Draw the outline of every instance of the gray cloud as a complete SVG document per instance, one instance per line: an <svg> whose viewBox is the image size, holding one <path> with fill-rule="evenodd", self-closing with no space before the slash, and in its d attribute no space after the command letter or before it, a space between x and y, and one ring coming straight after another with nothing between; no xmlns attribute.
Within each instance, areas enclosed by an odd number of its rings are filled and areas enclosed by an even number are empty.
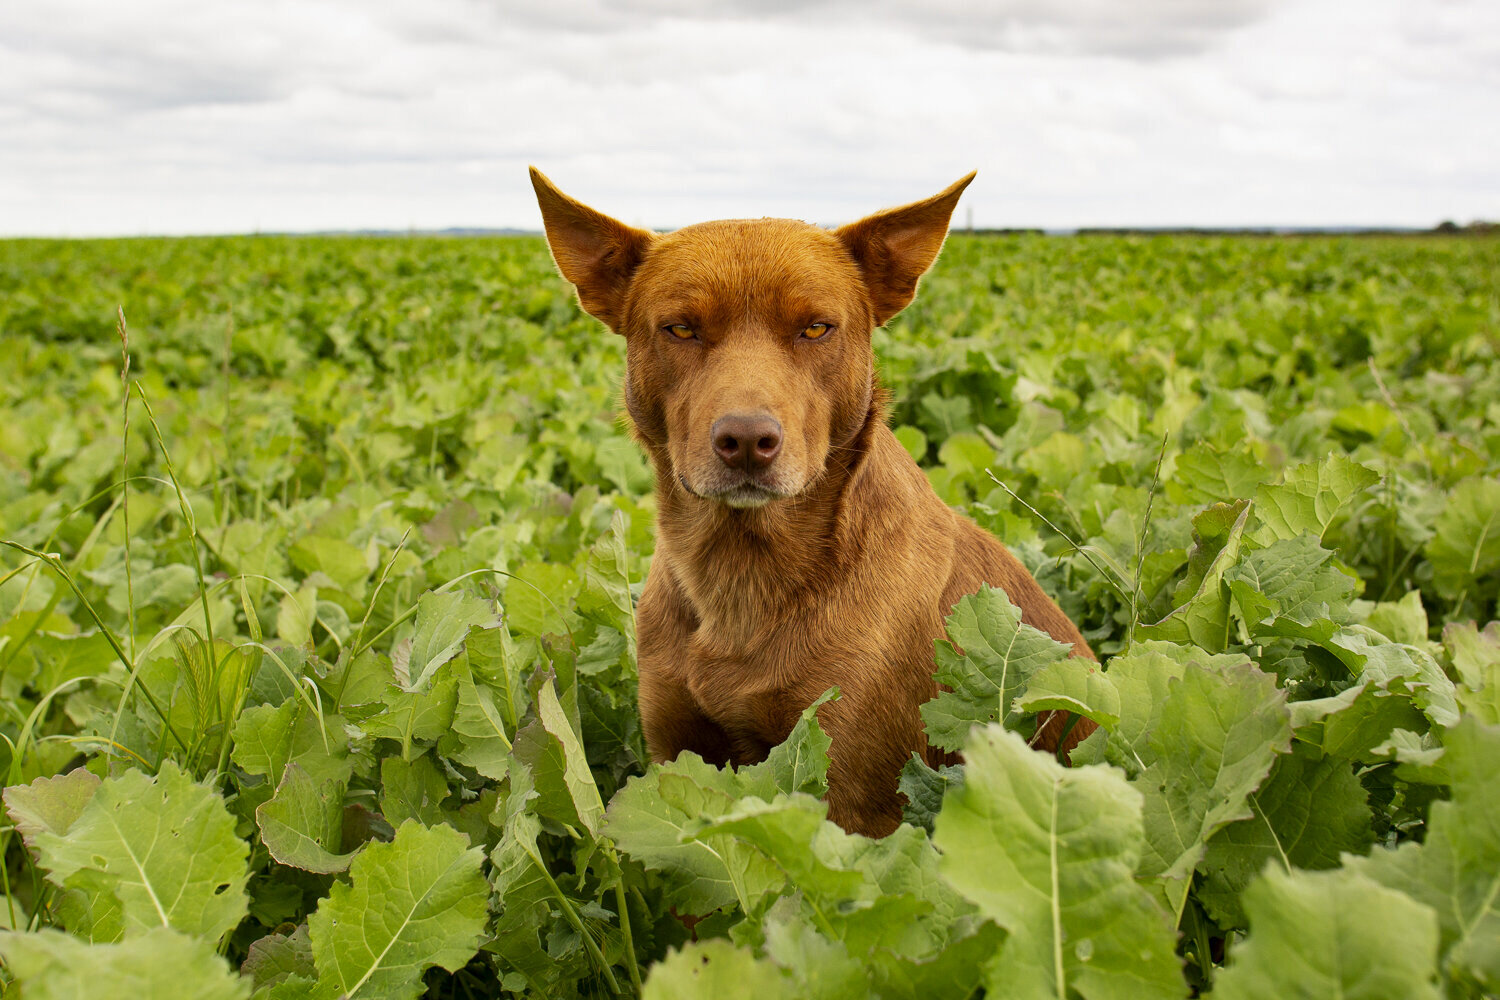
<svg viewBox="0 0 1500 1000"><path fill-rule="evenodd" d="M702 69L697 52L651 42L676 28L709 27L753 40L766 26L858 37L860 30L890 30L957 46L1017 53L1106 54L1145 58L1195 52L1267 13L1274 0L1140 0L1125 6L1114 0L928 0L924 4L901 0L813 0L527 0L497 4L483 0L437 0L419 8L389 0L201 4L172 0L123 5L90 0L56 0L46 5L13 4L0 9L0 61L13 69L0 74L12 102L58 118L106 117L117 112L279 101L317 85L398 100L409 95L411 83L401 71L433 52L459 68L484 52L528 66L545 49L584 79L612 80L669 77L683 65ZM586 38L603 33L625 56L600 60ZM819 60L826 54L812 49L803 57ZM630 58L634 49L651 58ZM395 69L393 81L381 69Z"/></svg>
<svg viewBox="0 0 1500 1000"><path fill-rule="evenodd" d="M537 25L581 31L618 31L654 20L673 19L692 21L759 21L777 19L793 23L885 25L957 46L1027 53L1095 53L1147 59L1201 52L1227 33L1266 17L1277 0L1039 0L734 0L529 0L503 4L504 16Z"/></svg>
<svg viewBox="0 0 1500 1000"><path fill-rule="evenodd" d="M710 217L779 214L831 223L932 192L976 166L981 175L964 200L979 225L1427 223L1500 213L1500 133L1482 127L1500 106L1500 8L1490 0L1297 0L1273 4L1142 1L1117 18L1118 4L1002 2L971 10L953 0L921 8L877 0L855 12L847 0L808 5L722 0L706 6L651 0L648 9L601 0L502 5L478 0L266 0L262 3L59 0L43 5L0 4L0 227L14 233L100 233L538 224L523 168L534 161L575 195L640 225L677 225Z"/></svg>
<svg viewBox="0 0 1500 1000"><path fill-rule="evenodd" d="M1135 0L1126 4L1112 0L1012 0L978 4L970 0L933 0L919 5L893 0L879 0L870 6L848 7L844 14L858 10L954 45L1021 53L1101 54L1144 59L1193 54L1205 51L1224 35L1263 18L1274 8L1273 0Z"/></svg>

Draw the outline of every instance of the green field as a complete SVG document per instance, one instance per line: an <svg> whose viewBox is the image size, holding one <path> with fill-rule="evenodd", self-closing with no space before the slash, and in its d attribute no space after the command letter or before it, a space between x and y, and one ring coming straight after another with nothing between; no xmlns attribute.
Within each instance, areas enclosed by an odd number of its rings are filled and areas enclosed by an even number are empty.
<svg viewBox="0 0 1500 1000"><path fill-rule="evenodd" d="M654 550L652 476L616 416L624 343L578 309L538 238L238 238L0 243L0 766L5 773L0 981L22 996L469 998L506 996L1079 997L1482 997L1500 992L1500 624L1500 485L1500 239L1465 238L953 237L912 307L875 336L898 434L943 496L1007 542L1082 628L1107 667L1091 674L989 591L960 603L936 661L948 691L923 709L934 741L968 751L963 769L907 768L908 824L881 842L847 836L823 819L827 743L811 712L765 765L723 773L692 758L648 769L636 713L633 602ZM1102 723L1066 769L1022 746L1034 711L1062 707Z"/></svg>

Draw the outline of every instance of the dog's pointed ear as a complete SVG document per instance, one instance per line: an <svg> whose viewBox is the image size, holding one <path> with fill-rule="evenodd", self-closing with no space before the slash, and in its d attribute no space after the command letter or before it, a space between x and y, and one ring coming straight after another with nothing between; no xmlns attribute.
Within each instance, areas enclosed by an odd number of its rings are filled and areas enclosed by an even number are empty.
<svg viewBox="0 0 1500 1000"><path fill-rule="evenodd" d="M938 194L919 202L880 212L840 228L835 232L858 264L870 295L876 325L882 325L908 305L914 297L919 280L935 260L946 237L952 213L963 191L975 177L974 171Z"/></svg>
<svg viewBox="0 0 1500 1000"><path fill-rule="evenodd" d="M623 333L623 305L629 282L654 237L652 233L628 226L587 206L563 193L535 167L530 167L530 176L543 218L546 236L555 262L565 279L576 287L582 307L618 333Z"/></svg>

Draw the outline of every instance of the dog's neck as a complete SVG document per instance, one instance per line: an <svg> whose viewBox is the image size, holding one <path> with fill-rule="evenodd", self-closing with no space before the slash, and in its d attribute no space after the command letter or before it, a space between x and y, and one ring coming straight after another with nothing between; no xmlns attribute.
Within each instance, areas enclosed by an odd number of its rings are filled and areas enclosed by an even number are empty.
<svg viewBox="0 0 1500 1000"><path fill-rule="evenodd" d="M677 589L697 622L711 626L699 630L727 655L755 646L763 622L790 620L789 612L806 602L844 568L851 557L847 527L852 509L862 501L867 459L877 434L884 429L887 392L877 384L872 390L866 418L849 441L831 449L822 473L799 495L751 509L737 509L689 493L677 479L664 448L648 446L655 472L658 515L657 559L664 557Z"/></svg>

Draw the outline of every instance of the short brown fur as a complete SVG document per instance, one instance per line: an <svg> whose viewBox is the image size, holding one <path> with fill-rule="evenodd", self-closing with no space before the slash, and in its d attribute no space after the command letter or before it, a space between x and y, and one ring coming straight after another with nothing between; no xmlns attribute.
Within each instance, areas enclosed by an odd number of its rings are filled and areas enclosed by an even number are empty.
<svg viewBox="0 0 1500 1000"><path fill-rule="evenodd" d="M945 505L885 423L886 395L875 375L870 333L906 306L943 243L952 211L973 173L927 201L882 212L834 231L783 219L716 221L660 235L626 226L569 198L533 168L532 177L555 260L585 309L627 338L626 411L656 473L658 545L637 611L641 714L651 756L663 762L688 749L715 763L752 764L785 738L802 710L831 686L842 695L818 711L830 738L829 816L848 831L884 836L901 821L898 773L913 750L936 766L948 757L927 744L918 707L936 694L932 648L955 601L986 583L1004 589L1026 620L1087 657L1094 657L1079 631L1003 544ZM775 423L775 455L764 468L732 465L718 453L717 420L729 416ZM1042 724L1037 745L1055 751L1064 719L1053 717ZM1069 748L1094 728L1080 719L1066 738Z"/></svg>

